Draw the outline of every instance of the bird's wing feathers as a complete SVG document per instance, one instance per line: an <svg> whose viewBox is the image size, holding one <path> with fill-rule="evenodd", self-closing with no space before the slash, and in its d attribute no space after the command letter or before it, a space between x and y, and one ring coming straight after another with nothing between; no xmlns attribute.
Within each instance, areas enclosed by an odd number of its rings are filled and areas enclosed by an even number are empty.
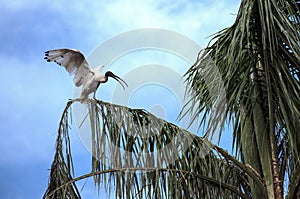
<svg viewBox="0 0 300 199"><path fill-rule="evenodd" d="M46 52L45 53L45 59L49 62L53 62L53 61L60 65L64 67L70 75L75 74L73 80L75 85L77 86L81 86L85 77L86 77L88 73L93 73L83 54L80 51L71 49L56 49L54 50L50 50Z"/></svg>

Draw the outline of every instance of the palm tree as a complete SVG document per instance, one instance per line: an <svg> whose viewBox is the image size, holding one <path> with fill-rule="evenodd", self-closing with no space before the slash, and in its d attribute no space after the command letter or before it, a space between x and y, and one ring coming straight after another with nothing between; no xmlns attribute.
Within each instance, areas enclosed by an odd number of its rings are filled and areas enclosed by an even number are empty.
<svg viewBox="0 0 300 199"><path fill-rule="evenodd" d="M203 114L202 122L207 128L205 138L221 132L227 122L233 123L233 143L236 153L235 158L219 147L210 143L207 139L196 136L166 121L157 118L145 110L133 109L96 100L90 100L88 104L92 138L92 172L78 177L74 176L69 131L71 123L70 106L78 100L72 100L68 102L59 125L58 136L56 143L56 153L52 164L48 188L43 198L80 198L80 192L75 185L77 181L91 176L99 187L104 186L117 198L274 198L279 199L286 195L287 199L300 197L300 162L299 158L300 137L297 133L300 126L300 103L299 99L300 87L299 11L297 2L293 0L243 0L234 24L216 34L207 48L200 52L197 61L186 73L187 91L190 106L185 106L181 115L192 113L195 119ZM289 185L284 190L284 182Z"/></svg>
<svg viewBox="0 0 300 199"><path fill-rule="evenodd" d="M213 134L217 125L224 126L225 120L230 120L234 125L233 131L235 147L243 163L250 166L263 178L268 198L283 198L283 183L288 177L289 185L288 194L289 198L295 198L295 190L299 185L299 180L297 176L299 171L299 137L297 133L300 126L299 81L300 62L299 39L299 19L298 4L294 1L286 1L243 0L237 18L233 26L218 33L215 37L215 42L200 55L197 62L190 68L186 75L189 86L190 101L196 105L189 110L194 110L194 114L198 115L205 109L204 119L209 117L209 129L207 134ZM222 81L226 90L226 107L223 101L209 95L205 80L206 74L217 77L216 73L220 74ZM250 180L250 185L254 198L260 198L261 193ZM210 78L210 84L215 85L219 82L221 78ZM222 106L223 108L212 108Z"/></svg>

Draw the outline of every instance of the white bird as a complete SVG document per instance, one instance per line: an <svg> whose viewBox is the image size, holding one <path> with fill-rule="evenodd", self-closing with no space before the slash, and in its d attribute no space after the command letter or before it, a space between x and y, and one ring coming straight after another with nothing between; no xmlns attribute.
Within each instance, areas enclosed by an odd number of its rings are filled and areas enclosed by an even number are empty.
<svg viewBox="0 0 300 199"><path fill-rule="evenodd" d="M78 50L72 49L68 49L60 49L50 50L45 52L45 58L49 62L55 62L66 69L69 74L71 75L75 74L73 80L76 87L82 86L81 96L80 97L80 101L83 102L87 99L89 94L93 92L94 93L93 97L95 98L96 91L101 83L104 83L108 81L108 77L111 77L118 81L125 90L125 85L128 86L126 82L122 79L114 74L110 71L107 71L104 76L100 71L100 69L105 66L103 65L94 68L90 67L83 54Z"/></svg>

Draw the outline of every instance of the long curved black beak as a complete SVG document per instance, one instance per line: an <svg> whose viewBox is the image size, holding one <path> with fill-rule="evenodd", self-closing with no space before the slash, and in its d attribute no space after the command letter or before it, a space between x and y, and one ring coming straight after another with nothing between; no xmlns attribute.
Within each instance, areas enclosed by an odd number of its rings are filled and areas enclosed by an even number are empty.
<svg viewBox="0 0 300 199"><path fill-rule="evenodd" d="M105 74L106 77L111 77L118 81L120 83L124 90L125 90L125 86L123 85L126 85L128 87L127 83L122 79L116 75L111 72L112 71L107 71Z"/></svg>

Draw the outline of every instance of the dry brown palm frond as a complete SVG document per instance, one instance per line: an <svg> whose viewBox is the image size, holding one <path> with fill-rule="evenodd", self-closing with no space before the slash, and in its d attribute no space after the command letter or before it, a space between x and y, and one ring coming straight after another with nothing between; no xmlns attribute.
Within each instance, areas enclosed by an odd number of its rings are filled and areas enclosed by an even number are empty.
<svg viewBox="0 0 300 199"><path fill-rule="evenodd" d="M52 166L48 189L44 198L54 198L59 193L69 193L63 197L80 198L75 182L88 177L93 177L95 183L99 188L104 187L117 198L141 198L145 197L166 198L217 198L251 198L251 193L249 187L249 178L263 189L265 183L251 170L241 164L227 153L209 142L182 129L173 124L158 118L143 109L133 109L96 100L88 100L89 118L92 142L92 172L82 176L75 177L72 172L73 164L68 130L71 123L69 115L69 109L76 100L71 100L68 104L63 114L58 133L56 153ZM64 177L64 181L56 183L56 179L60 179Z"/></svg>
<svg viewBox="0 0 300 199"><path fill-rule="evenodd" d="M68 102L61 119L59 125L58 134L56 142L56 152L51 167L48 187L43 197L45 199L70 198L74 199L81 198L78 190L75 183L70 183L66 186L62 187L62 189L58 190L53 193L56 188L72 180L74 176L73 164L72 159L71 149L69 135L69 115L70 117L69 109L72 103L72 101Z"/></svg>

